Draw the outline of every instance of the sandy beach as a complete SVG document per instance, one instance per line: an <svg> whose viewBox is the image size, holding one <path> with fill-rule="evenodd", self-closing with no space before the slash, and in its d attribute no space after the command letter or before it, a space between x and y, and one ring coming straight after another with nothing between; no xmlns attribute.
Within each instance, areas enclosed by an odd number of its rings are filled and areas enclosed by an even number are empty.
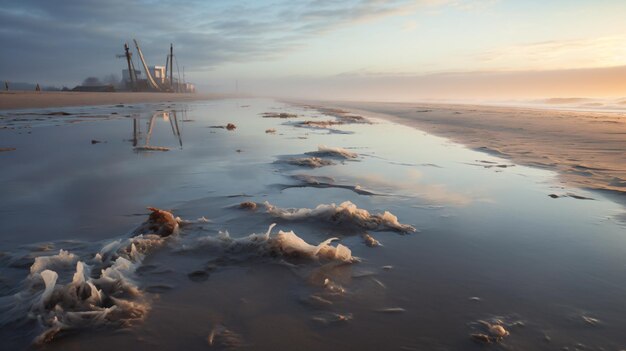
<svg viewBox="0 0 626 351"><path fill-rule="evenodd" d="M86 106L136 103L186 101L192 101L205 100L230 97L228 94L212 94L204 93L190 94L168 93L134 92L135 93L125 92L104 93L96 92L59 92L45 91L41 92L9 91L0 92L0 110L11 109L20 109L43 108L74 106Z"/></svg>
<svg viewBox="0 0 626 351"><path fill-rule="evenodd" d="M0 351L122 351L129 350L242 351L431 351L593 351L626 349L626 1L468 1L361 0L357 1L83 1L3 0L0 12L0 183Z"/></svg>
<svg viewBox="0 0 626 351"><path fill-rule="evenodd" d="M356 112L378 113L380 117L392 120L463 144L470 148L507 158L518 164L548 169L557 171L564 184L577 187L614 192L619 202L626 203L626 117L625 113L591 112L470 105L456 105L404 103L342 102L323 103Z"/></svg>
<svg viewBox="0 0 626 351"><path fill-rule="evenodd" d="M440 349L484 350L487 343L495 349L547 350L568 348L619 349L626 343L623 334L624 249L624 207L601 194L561 183L553 171L513 163L502 154L478 151L394 121L388 116L347 106L344 113L326 105L293 105L274 100L249 98L124 104L0 111L0 166L0 234L0 350L71 350L153 349L218 350L244 349L267 350L333 350ZM526 139L518 148L533 146L534 141ZM487 113L476 112L474 123ZM511 108L493 115L510 114Z"/></svg>

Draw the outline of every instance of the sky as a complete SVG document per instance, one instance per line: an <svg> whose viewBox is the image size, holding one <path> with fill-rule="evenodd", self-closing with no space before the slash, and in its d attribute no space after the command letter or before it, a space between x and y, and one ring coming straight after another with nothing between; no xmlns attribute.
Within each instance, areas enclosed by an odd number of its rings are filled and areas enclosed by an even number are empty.
<svg viewBox="0 0 626 351"><path fill-rule="evenodd" d="M102 77L112 73L120 76L126 62L114 55L123 53L123 43L138 39L149 65L164 65L169 44L173 42L179 68L187 80L196 83L202 92L233 92L238 86L239 92L279 96L391 101L414 101L422 99L525 99L548 97L582 97L617 98L626 95L626 0L543 0L349 0L271 1L135 0L0 0L0 80L74 86L89 76Z"/></svg>

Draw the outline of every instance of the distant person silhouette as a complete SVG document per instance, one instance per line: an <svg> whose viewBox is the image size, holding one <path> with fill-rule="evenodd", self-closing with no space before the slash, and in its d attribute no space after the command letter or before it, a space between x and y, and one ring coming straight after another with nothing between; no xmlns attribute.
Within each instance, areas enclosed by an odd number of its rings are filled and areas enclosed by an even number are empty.
<svg viewBox="0 0 626 351"><path fill-rule="evenodd" d="M37 83L35 90L35 91L40 92L41 90L39 83Z"/></svg>

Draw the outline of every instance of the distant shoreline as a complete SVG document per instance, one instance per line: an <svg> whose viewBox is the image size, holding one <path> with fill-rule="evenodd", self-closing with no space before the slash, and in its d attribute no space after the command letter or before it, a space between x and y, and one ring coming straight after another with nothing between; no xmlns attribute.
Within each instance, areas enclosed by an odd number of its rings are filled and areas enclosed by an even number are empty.
<svg viewBox="0 0 626 351"><path fill-rule="evenodd" d="M137 103L180 101L191 101L221 99L234 97L238 97L232 94L219 94L197 93L192 94L172 93L125 92L70 92L48 91L39 92L21 91L2 91L0 94L0 110L44 108L82 106Z"/></svg>
<svg viewBox="0 0 626 351"><path fill-rule="evenodd" d="M395 121L462 144L469 148L509 159L517 164L553 170L557 172L562 183L581 188L603 191L617 201L626 206L626 119L626 114L598 111L576 111L500 106L406 103L341 102L300 101L304 103L342 109L355 113ZM428 152L422 149L414 152Z"/></svg>

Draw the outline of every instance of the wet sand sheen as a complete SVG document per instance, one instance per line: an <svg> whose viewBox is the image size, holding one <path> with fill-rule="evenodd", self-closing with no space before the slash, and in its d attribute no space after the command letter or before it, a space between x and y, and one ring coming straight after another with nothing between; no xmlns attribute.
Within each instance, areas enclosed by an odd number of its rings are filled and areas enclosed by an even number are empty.
<svg viewBox="0 0 626 351"><path fill-rule="evenodd" d="M128 275L148 308L132 326L60 331L46 347L52 350L83 348L106 350L118 347L189 350L247 348L263 350L290 349L482 349L487 342L499 349L550 349L566 347L619 348L626 344L620 329L626 313L620 302L624 286L624 228L606 217L622 207L579 189L561 189L564 196L555 200L552 173L513 165L502 159L474 152L404 126L353 114L336 118L341 124L299 126L295 122L333 119L333 110L291 106L267 100L228 100L169 106L97 107L57 118L70 121L80 117L81 123L52 124L34 115L18 127L0 131L17 150L0 154L7 171L0 175L0 191L7 195L0 204L0 225L3 233L21 233L4 237L0 243L3 304L24 285L36 261L35 275L55 268L36 256L53 257L62 249L77 256L70 267L58 268L60 292L90 282L97 288L103 286L98 268L88 276L77 274L77 260L91 260L101 251L112 252L137 265ZM44 330L34 321L0 333L11 349L22 349ZM169 210L153 224L143 224L148 204ZM280 161L313 157L334 162L319 168ZM155 231L157 245L138 246L137 235ZM168 152L136 152L133 145L168 147ZM40 281L33 286L35 299L46 287ZM92 287L82 289L86 301L94 297ZM210 128L231 123L238 127L233 130ZM44 315L62 313L47 304ZM29 167L20 162L26 157L32 161ZM179 131L172 127L186 119ZM67 301L56 304L71 310ZM91 114L108 118L88 119Z"/></svg>
<svg viewBox="0 0 626 351"><path fill-rule="evenodd" d="M625 113L561 111L507 107L407 103L335 102L324 102L323 106L334 106L362 113L367 112L380 114L384 118L389 118L397 122L418 128L433 134L445 137L474 149L510 159L519 164L556 170L566 185L591 189L613 191L619 194L616 198L625 204L626 182L626 118Z"/></svg>

